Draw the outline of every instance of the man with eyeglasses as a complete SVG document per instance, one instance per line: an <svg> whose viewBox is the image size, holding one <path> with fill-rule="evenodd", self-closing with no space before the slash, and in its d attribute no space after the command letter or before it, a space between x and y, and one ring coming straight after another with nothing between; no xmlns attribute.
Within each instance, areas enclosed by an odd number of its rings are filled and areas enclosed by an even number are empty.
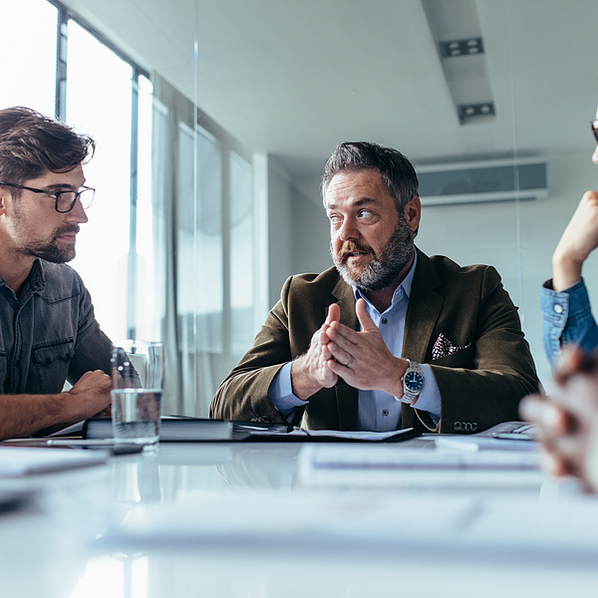
<svg viewBox="0 0 598 598"><path fill-rule="evenodd" d="M598 191L587 191L582 198L571 220L563 233L552 258L553 278L545 283L542 290L542 307L544 323L544 341L546 353L553 369L556 367L561 351L561 346L571 344L576 345L587 352L592 351L598 347L598 327L592 315L586 287L581 274L583 264L598 245ZM598 118L590 123L597 144L592 157L594 163L598 164Z"/></svg>
<svg viewBox="0 0 598 598"><path fill-rule="evenodd" d="M598 191L586 191L562 236L553 255L553 278L545 283L542 292L542 307L544 322L544 343L547 356L555 373L555 388L551 397L532 396L525 399L521 406L522 415L538 425L537 438L543 443L544 469L557 476L574 475L579 477L592 489L598 493L598 353L598 327L592 314L588 294L582 276L583 264L598 245ZM591 125L596 144L592 159L598 165L598 111Z"/></svg>
<svg viewBox="0 0 598 598"><path fill-rule="evenodd" d="M15 107L0 110L0 439L44 433L93 416L107 409L110 403L109 367L111 343L96 321L90 296L81 279L66 263L75 257L76 236L82 224L88 220L85 210L91 205L95 190L86 186L82 164L93 155L95 144L90 137L78 134L70 127L27 108ZM74 386L67 392L61 392L66 380Z"/></svg>

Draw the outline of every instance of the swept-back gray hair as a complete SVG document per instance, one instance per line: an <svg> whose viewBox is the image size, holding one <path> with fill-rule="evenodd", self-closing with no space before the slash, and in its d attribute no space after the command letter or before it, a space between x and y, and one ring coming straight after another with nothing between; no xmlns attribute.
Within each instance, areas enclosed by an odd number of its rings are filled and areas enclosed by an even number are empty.
<svg viewBox="0 0 598 598"><path fill-rule="evenodd" d="M400 214L412 197L418 195L419 183L414 167L404 155L395 149L381 146L370 142L344 142L338 146L326 164L321 186L321 193L324 200L332 178L337 174L343 171L357 171L371 169L378 171L390 194L394 199L397 210Z"/></svg>

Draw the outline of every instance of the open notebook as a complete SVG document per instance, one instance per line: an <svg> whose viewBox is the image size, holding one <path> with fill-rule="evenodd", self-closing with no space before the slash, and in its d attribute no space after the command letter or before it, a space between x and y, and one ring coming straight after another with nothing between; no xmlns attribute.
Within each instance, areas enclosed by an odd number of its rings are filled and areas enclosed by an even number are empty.
<svg viewBox="0 0 598 598"><path fill-rule="evenodd" d="M239 441L316 442L397 442L419 435L411 428L386 432L360 432L352 431L289 429L286 425L221 420L180 416L163 416L161 420L160 441L165 442ZM110 418L88 419L83 428L83 438L95 439L112 437L112 427Z"/></svg>

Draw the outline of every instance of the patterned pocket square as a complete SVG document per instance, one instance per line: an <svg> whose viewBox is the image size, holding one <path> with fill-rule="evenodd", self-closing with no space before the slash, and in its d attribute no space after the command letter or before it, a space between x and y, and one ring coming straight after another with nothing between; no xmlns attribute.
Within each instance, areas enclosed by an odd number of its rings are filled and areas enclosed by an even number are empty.
<svg viewBox="0 0 598 598"><path fill-rule="evenodd" d="M432 359L436 360L459 351L467 348L471 346L471 342L464 346L455 346L451 343L447 337L440 333L432 349Z"/></svg>

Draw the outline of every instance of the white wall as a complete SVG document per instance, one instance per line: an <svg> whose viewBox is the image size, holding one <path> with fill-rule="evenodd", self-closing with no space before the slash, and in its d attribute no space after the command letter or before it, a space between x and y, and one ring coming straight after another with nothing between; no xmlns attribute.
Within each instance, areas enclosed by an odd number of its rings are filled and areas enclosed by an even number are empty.
<svg viewBox="0 0 598 598"><path fill-rule="evenodd" d="M269 264L268 283L269 309L273 306L279 298L282 286L287 277L294 273L292 257L296 249L293 242L293 188L287 173L269 156L268 161L268 226Z"/></svg>
<svg viewBox="0 0 598 598"><path fill-rule="evenodd" d="M322 203L317 194L314 202L312 197L306 197L301 190L294 189L292 214L293 218L293 242L295 249L293 257L293 267L295 273L310 272L320 272L333 265L329 250L329 223Z"/></svg>
<svg viewBox="0 0 598 598"><path fill-rule="evenodd" d="M424 209L417 245L427 254L445 254L460 264L485 263L494 265L503 277L503 284L520 310L524 331L532 350L540 378L546 387L550 387L550 370L544 354L542 340L542 321L539 308L539 294L542 283L551 276L551 256L561 233L585 190L598 187L598 171L590 161L591 148L586 152L548 158L548 177L549 197L545 200L472 205L428 207ZM293 196L293 265L296 271L320 271L332 264L328 251L328 224L318 195L317 180L295 181L296 190ZM589 274L587 282L591 296L598 297L598 275ZM593 256L585 270L586 275L596 270L598 256ZM518 234L518 219L521 233L519 243Z"/></svg>

